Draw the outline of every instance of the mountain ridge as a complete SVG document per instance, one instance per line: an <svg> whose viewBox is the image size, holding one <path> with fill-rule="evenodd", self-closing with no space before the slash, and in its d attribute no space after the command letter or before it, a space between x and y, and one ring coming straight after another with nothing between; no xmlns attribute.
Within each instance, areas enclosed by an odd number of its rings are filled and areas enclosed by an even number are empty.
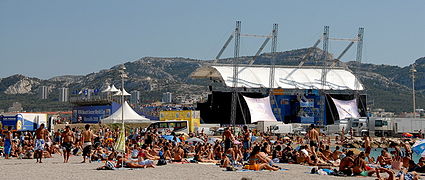
<svg viewBox="0 0 425 180"><path fill-rule="evenodd" d="M197 68L212 62L214 60L202 60L180 57L143 57L136 60L123 63L126 67L129 78L126 80L125 84L127 91L138 90L142 92L142 102L146 103L160 100L161 96L163 92L172 92L176 95L202 94L208 91L208 85L212 85L219 88L224 88L223 84L202 79L194 79L190 78L190 74ZM121 80L117 70L122 64L118 64L108 69L103 69L96 72L83 75L66 75L56 76L45 80L33 77L28 77L18 74L3 78L0 78L0 109L6 109L14 100L27 99L30 103L23 102L24 109L30 111L55 110L56 107L49 106L47 105L39 108L31 104L42 102L50 102L57 101L58 97L58 92L54 90L62 87L66 87L70 88L70 92L86 88L100 88L105 86L105 84L114 84L119 88ZM345 62L336 61L338 66L348 66L353 72L357 72L361 81L366 86L366 91L374 105L375 108L382 108L392 111L398 112L411 110L405 104L412 100L408 97L411 90L410 65L402 67L390 65L379 65L368 63L363 63L358 68L355 62ZM274 58L277 65L298 65L306 54L311 54L305 58L305 66L320 65L321 61L316 61L322 57L323 53L320 49L303 48L284 52L268 53L264 53L257 57L254 64L262 65L269 64L271 59ZM415 82L418 93L418 107L425 107L425 98L424 94L425 88L425 56L415 61L417 72L417 81ZM41 86L48 86L52 91L48 100L38 100L36 96L37 90ZM239 63L247 63L254 58L251 56L244 56L239 58ZM232 57L218 60L219 63L232 63ZM69 105L59 103L59 108L69 107ZM328 57L333 57L330 53ZM52 103L57 106L58 103Z"/></svg>

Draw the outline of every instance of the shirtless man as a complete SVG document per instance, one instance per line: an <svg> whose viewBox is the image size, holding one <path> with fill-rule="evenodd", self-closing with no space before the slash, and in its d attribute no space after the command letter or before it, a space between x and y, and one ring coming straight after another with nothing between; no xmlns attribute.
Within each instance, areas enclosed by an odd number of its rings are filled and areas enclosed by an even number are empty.
<svg viewBox="0 0 425 180"><path fill-rule="evenodd" d="M225 128L225 131L223 133L222 138L224 141L225 147L225 151L230 148L232 147L232 142L234 138L232 132L231 134L231 130L229 128Z"/></svg>
<svg viewBox="0 0 425 180"><path fill-rule="evenodd" d="M184 159L184 151L182 146L181 145L177 147L174 153L174 157L173 162L182 162L186 161Z"/></svg>
<svg viewBox="0 0 425 180"><path fill-rule="evenodd" d="M307 137L310 141L310 146L313 147L318 147L319 137L319 132L314 128L314 124L311 124L310 129L307 135Z"/></svg>
<svg viewBox="0 0 425 180"><path fill-rule="evenodd" d="M45 127L44 123L42 124L41 124L39 128L35 131L35 138L36 136L35 142L35 146L34 148L36 157L37 163L42 163L42 158L44 149L45 141L49 139L48 134L47 128L46 130ZM38 160L39 159L41 160Z"/></svg>
<svg viewBox="0 0 425 180"><path fill-rule="evenodd" d="M86 124L85 127L85 131L82 132L83 151L83 159L82 163L85 163L86 159L86 157L88 158L90 163L91 163L91 158L90 160L91 153L91 149L93 142L94 136L90 129L90 125L88 124Z"/></svg>
<svg viewBox="0 0 425 180"><path fill-rule="evenodd" d="M73 131L71 131L69 126L67 126L66 125L65 130L62 134L62 140L61 145L63 149L64 153L63 152L64 158L64 163L66 163L68 162L71 151L71 148L74 141L74 135Z"/></svg>
<svg viewBox="0 0 425 180"><path fill-rule="evenodd" d="M370 163L371 160L370 156L371 150L371 141L369 136L365 135L364 138L364 145L365 151L365 155L368 159Z"/></svg>

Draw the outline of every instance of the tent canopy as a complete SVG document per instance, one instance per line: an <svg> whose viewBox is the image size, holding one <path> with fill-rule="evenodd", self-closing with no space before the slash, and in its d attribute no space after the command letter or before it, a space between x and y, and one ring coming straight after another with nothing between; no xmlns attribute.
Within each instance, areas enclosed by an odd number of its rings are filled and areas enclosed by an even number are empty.
<svg viewBox="0 0 425 180"><path fill-rule="evenodd" d="M113 84L109 90L109 92L118 92L119 91Z"/></svg>
<svg viewBox="0 0 425 180"><path fill-rule="evenodd" d="M111 86L107 85L107 88L101 91L104 92L110 92Z"/></svg>
<svg viewBox="0 0 425 180"><path fill-rule="evenodd" d="M316 67L275 67L274 83L272 88L295 89L314 89L337 90L364 90L363 86L360 82L354 75L354 74L347 70L342 68L331 68L327 69L326 80L326 85L322 88L321 78L323 69ZM251 66L241 65L238 69L238 80L237 87L258 88L269 88L270 71L270 67L266 66ZM224 81L226 86L233 87L233 65L214 65L209 67L202 67L193 72L191 76L194 78L205 78L220 79Z"/></svg>
<svg viewBox="0 0 425 180"><path fill-rule="evenodd" d="M126 96L130 96L132 94L130 94L124 89L123 88L123 92L121 90L117 90L119 91L115 93L114 96L120 96L123 94L121 93L125 93L122 95Z"/></svg>
<svg viewBox="0 0 425 180"><path fill-rule="evenodd" d="M101 123L107 124L116 123L122 123L122 113L124 113L124 123L141 123L150 122L150 120L145 117L140 115L133 110L125 100L123 107L122 105L115 113L114 113L110 116L101 120Z"/></svg>

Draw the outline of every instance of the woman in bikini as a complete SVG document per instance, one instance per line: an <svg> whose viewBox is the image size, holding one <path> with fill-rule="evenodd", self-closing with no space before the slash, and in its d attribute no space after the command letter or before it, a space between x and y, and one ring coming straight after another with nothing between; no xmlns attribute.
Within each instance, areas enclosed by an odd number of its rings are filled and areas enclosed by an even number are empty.
<svg viewBox="0 0 425 180"><path fill-rule="evenodd" d="M249 158L249 165L246 166L246 169L253 170L257 171L265 169L266 170L271 170L276 171L280 169L278 168L273 167L268 164L266 159L264 159L260 154L259 156L260 148L259 146L255 146L252 151Z"/></svg>

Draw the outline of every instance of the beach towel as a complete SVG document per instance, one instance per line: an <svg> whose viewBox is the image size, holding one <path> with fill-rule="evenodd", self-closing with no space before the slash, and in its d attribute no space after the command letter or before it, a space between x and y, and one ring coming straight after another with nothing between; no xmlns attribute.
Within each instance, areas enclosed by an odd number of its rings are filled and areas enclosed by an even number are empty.
<svg viewBox="0 0 425 180"><path fill-rule="evenodd" d="M35 144L34 150L36 151L39 150L41 151L44 150L44 146L45 142L44 139L36 139Z"/></svg>

